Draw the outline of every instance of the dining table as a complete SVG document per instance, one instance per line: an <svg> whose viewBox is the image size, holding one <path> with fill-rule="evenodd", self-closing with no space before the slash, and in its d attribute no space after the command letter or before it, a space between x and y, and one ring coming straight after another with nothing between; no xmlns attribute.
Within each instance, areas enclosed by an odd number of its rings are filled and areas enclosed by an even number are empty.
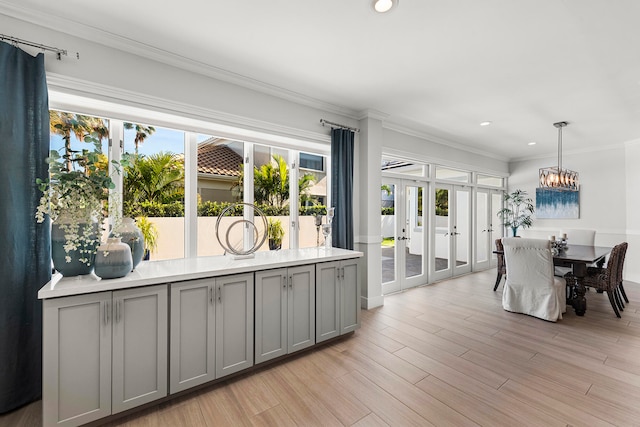
<svg viewBox="0 0 640 427"><path fill-rule="evenodd" d="M585 296L586 290L582 279L587 275L587 267L592 264L602 266L607 255L611 252L612 248L608 247L584 245L568 245L554 252L553 257L554 265L561 266L570 266L572 270L572 275L576 278L571 295L567 295L567 302L571 304L575 311L576 315L582 316L586 313L587 304Z"/></svg>
<svg viewBox="0 0 640 427"><path fill-rule="evenodd" d="M573 307L576 315L581 316L585 314L587 306L586 296L586 288L582 280L586 275L588 266L594 264L598 266L602 266L607 255L614 249L610 247L583 245L566 245L553 251L553 261L555 266L571 267L571 273L576 280L572 281L572 288L570 294L567 295L567 303ZM493 253L498 254L504 254L503 251L494 250ZM508 264L507 267L507 278L508 276Z"/></svg>

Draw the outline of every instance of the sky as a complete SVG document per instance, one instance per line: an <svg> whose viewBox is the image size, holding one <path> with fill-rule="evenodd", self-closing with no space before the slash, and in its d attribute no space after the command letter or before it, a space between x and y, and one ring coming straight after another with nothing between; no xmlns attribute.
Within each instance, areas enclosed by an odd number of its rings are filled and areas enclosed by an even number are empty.
<svg viewBox="0 0 640 427"><path fill-rule="evenodd" d="M156 131L143 142L139 147L139 154L144 155L148 155L156 153L160 151L169 152L176 154L184 154L184 132L155 126ZM124 144L125 152L135 153L135 129L124 129ZM55 134L51 134L51 149L57 150L62 148L64 144L61 136ZM76 150L80 150L84 148L92 149L92 145L79 141L72 135L72 149ZM108 141L104 140L102 146L103 153L107 153ZM198 143L210 137L207 135L198 135Z"/></svg>

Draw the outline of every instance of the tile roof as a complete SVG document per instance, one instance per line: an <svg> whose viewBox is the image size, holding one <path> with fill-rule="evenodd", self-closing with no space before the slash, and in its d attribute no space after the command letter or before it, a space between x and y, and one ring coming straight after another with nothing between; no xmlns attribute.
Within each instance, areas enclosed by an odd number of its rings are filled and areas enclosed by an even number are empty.
<svg viewBox="0 0 640 427"><path fill-rule="evenodd" d="M205 142L198 145L198 173L221 176L238 177L240 174L239 167L242 163L242 156L237 153L232 149L225 145L218 145L208 144Z"/></svg>

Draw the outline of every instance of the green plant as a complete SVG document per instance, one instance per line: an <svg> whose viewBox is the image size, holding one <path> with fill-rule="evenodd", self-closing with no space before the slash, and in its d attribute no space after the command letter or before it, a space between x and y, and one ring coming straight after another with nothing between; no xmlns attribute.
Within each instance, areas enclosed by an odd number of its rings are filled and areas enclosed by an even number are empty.
<svg viewBox="0 0 640 427"><path fill-rule="evenodd" d="M284 234L284 229L280 220L276 219L268 218L268 224L267 233L270 244L277 246L281 245Z"/></svg>
<svg viewBox="0 0 640 427"><path fill-rule="evenodd" d="M157 245L158 231L156 226L147 217L143 216L136 217L136 224L141 231L144 237L144 241L145 251L153 252L157 249Z"/></svg>
<svg viewBox="0 0 640 427"><path fill-rule="evenodd" d="M497 214L501 219L505 227L510 227L513 232L513 236L517 236L517 229L520 227L527 228L532 226L532 216L534 212L534 207L532 199L527 196L527 192L523 190L518 189L510 193L505 193L504 197L505 207L500 210Z"/></svg>
<svg viewBox="0 0 640 427"><path fill-rule="evenodd" d="M50 124L51 132L61 135L65 143L61 153L52 149L46 161L49 166L49 177L45 179L37 179L36 184L42 193L35 215L38 222L43 222L48 215L64 233L64 249L66 263L72 262L71 253L77 251L80 262L89 266L101 235L95 233L92 227L84 227L83 224L103 223L106 214L106 204L109 190L116 187L108 174L108 162L101 150L101 141L108 133L101 119L50 110ZM83 143L92 144L92 148L87 148L80 151L71 149L71 134ZM119 173L120 162L111 162Z"/></svg>

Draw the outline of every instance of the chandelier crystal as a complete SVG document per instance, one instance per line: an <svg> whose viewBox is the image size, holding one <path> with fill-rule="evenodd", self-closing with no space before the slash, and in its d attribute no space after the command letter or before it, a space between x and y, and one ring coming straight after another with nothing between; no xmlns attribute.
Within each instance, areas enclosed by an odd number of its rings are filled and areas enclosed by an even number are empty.
<svg viewBox="0 0 640 427"><path fill-rule="evenodd" d="M569 123L565 121L554 123L554 127L558 128L558 165L553 167L548 167L539 169L539 184L540 188L555 189L565 191L578 191L579 187L579 174L577 172L562 168L562 128L567 126Z"/></svg>

